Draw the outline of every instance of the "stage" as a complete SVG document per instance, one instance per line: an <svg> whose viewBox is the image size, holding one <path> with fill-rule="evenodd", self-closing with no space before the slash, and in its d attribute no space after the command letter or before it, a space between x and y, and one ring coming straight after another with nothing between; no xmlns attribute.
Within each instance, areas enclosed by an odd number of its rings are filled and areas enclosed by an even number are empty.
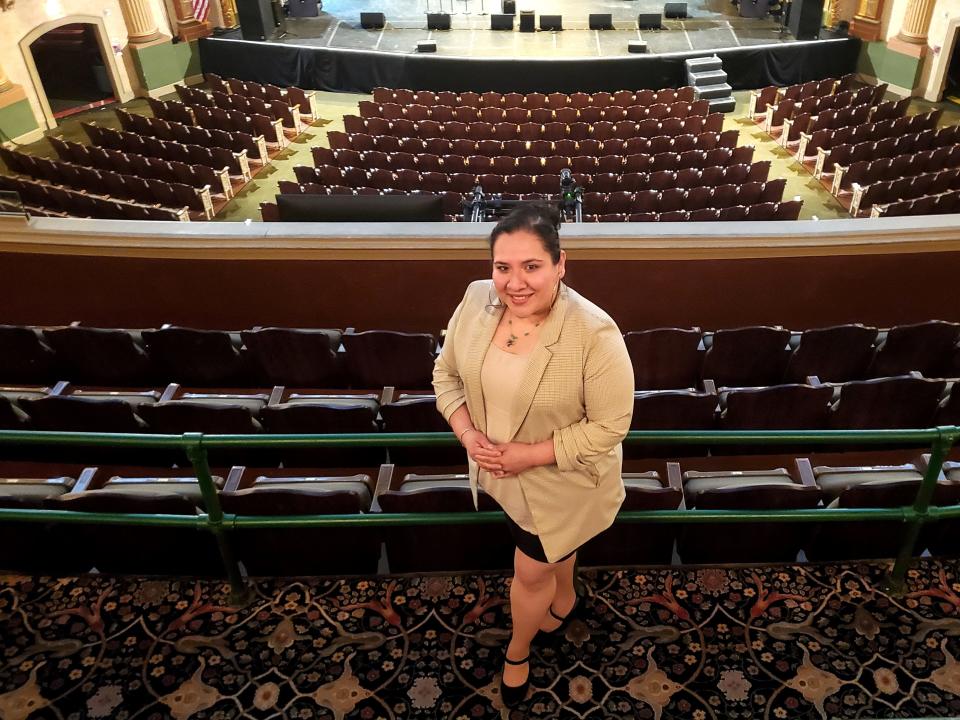
<svg viewBox="0 0 960 720"><path fill-rule="evenodd" d="M375 86L427 89L567 92L672 87L687 85L684 59L714 53L721 57L730 85L737 90L772 84L784 85L854 72L860 41L848 38L797 42L773 17L744 18L729 0L689 0L687 19L665 19L661 30L637 30L638 13L661 13L664 2L655 0L591 0L587 5L573 0L517 0L517 11L532 9L537 15L558 14L563 17L563 31L519 32L519 21L512 32L490 30L490 12L500 12L500 0L327 0L318 17L287 17L285 34L276 34L267 42L243 40L240 29L199 42L204 71L233 77L320 90L368 92ZM451 31L428 31L426 13L451 12ZM384 12L387 25L382 29L361 29L360 12ZM587 30L589 13L610 13L614 30ZM628 54L627 42L640 39L646 42L648 54ZM418 40L436 41L436 54L414 53Z"/></svg>

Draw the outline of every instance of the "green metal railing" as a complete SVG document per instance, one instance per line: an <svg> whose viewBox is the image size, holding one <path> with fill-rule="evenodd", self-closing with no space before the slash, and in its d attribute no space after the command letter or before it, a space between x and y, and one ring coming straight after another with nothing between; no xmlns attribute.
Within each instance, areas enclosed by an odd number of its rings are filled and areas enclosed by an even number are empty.
<svg viewBox="0 0 960 720"><path fill-rule="evenodd" d="M206 514L188 516L0 508L0 520L193 528L214 534L235 601L241 603L247 592L227 536L229 531L262 528L431 525L489 523L502 519L502 512L273 516L245 516L223 513L206 457L208 449L238 448L343 447L423 447L459 444L453 433L286 435L207 435L186 432L183 436L62 432L0 431L0 445L114 447L183 449L192 463L204 501ZM812 431L633 431L624 442L663 445L731 445L747 443L755 445L837 445L851 443L869 445L913 445L931 448L931 457L912 505L896 508L785 510L676 510L620 511L617 522L690 523L731 523L749 521L786 522L816 521L821 522L894 520L906 524L906 532L888 582L893 590L901 589L922 525L944 519L960 518L960 505L931 508L930 504L943 463L952 445L960 438L960 427L947 426L918 430Z"/></svg>

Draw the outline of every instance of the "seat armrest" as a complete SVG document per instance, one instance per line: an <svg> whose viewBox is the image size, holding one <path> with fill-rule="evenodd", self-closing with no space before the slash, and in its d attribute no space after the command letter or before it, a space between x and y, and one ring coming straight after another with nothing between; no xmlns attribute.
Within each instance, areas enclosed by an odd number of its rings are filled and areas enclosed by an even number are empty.
<svg viewBox="0 0 960 720"><path fill-rule="evenodd" d="M379 502L379 496L390 489L395 468L395 464L389 463L381 464L378 475L376 485L370 507L370 512L382 512Z"/></svg>
<svg viewBox="0 0 960 720"><path fill-rule="evenodd" d="M817 487L815 476L809 458L795 458L795 464L797 469L797 473L804 487Z"/></svg>
<svg viewBox="0 0 960 720"><path fill-rule="evenodd" d="M246 470L246 466L234 466L230 468L223 488L223 492L234 492L238 490L243 476Z"/></svg>

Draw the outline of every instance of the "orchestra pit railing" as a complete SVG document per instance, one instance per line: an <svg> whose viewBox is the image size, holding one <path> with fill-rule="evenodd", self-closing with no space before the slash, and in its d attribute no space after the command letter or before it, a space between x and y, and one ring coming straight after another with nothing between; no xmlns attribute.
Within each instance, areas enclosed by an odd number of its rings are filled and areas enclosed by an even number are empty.
<svg viewBox="0 0 960 720"><path fill-rule="evenodd" d="M101 513L39 509L0 508L0 522L14 521L194 528L209 531L215 536L234 604L244 604L251 595L229 544L228 531L252 528L285 528L424 525L491 523L502 519L502 512L476 512L277 516L246 516L223 513L207 460L207 449L299 447L368 447L372 446L421 447L459 444L452 433L285 435L206 435L199 433L167 435L16 431L0 431L0 445L38 445L184 449L194 468L207 512L196 516L151 514ZM930 459L912 505L894 508L751 510L674 510L620 511L616 522L684 523L793 522L815 521L819 522L896 520L905 523L906 529L900 549L887 581L892 592L900 592L923 524L960 517L960 506L938 507L930 505L942 465L952 445L960 438L960 426L944 426L927 429L905 430L744 431L631 431L624 442L677 445L725 445L746 443L771 446L789 444L835 445L849 443L879 445L897 444L931 448Z"/></svg>

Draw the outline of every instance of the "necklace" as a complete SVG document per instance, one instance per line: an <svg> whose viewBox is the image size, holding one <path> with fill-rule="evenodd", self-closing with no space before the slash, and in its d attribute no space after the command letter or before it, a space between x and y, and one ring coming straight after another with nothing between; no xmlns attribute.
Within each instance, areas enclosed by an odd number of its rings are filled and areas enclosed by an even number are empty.
<svg viewBox="0 0 960 720"><path fill-rule="evenodd" d="M508 318L509 334L508 338L505 344L508 348L512 347L520 338L513 332L512 317ZM523 333L523 337L528 337L534 329L538 328L541 324L543 320L540 320L529 330Z"/></svg>

